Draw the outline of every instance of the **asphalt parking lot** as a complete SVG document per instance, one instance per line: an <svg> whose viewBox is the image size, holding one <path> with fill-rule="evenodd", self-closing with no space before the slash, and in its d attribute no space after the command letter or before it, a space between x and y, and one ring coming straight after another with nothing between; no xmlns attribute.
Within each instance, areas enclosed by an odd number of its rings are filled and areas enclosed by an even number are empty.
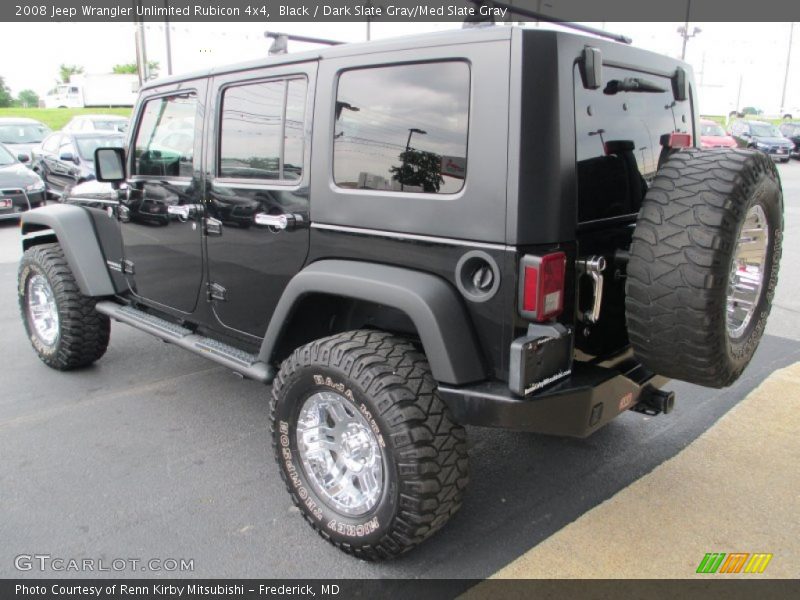
<svg viewBox="0 0 800 600"><path fill-rule="evenodd" d="M412 553L391 563L371 564L349 558L320 540L294 509L280 479L270 448L266 390L256 383L242 381L220 367L115 322L107 355L90 370L60 374L42 365L28 345L19 317L15 290L18 232L14 224L0 224L0 458L0 577L43 576L38 571L18 572L13 563L18 554L44 554L66 558L194 559L192 573L154 573L127 571L107 575L125 576L485 578L684 449L776 369L800 361L800 276L794 267L800 260L800 161L780 166L786 202L786 225L781 277L767 334L745 375L728 390L710 390L680 383L670 385L678 393L675 412L652 419L633 412L623 415L588 440L575 440L475 428L469 429L471 482L463 508L442 532ZM75 572L50 573L46 576L86 576Z"/></svg>

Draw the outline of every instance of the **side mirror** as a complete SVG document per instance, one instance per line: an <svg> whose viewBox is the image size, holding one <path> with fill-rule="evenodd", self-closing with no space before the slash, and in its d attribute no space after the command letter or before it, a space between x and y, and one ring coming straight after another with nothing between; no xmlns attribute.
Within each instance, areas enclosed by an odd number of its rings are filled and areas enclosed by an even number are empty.
<svg viewBox="0 0 800 600"><path fill-rule="evenodd" d="M30 156L26 155L28 154L21 153L17 155L17 159L22 163L26 163L30 161Z"/></svg>
<svg viewBox="0 0 800 600"><path fill-rule="evenodd" d="M103 182L108 182L114 184L121 184L125 179L125 157L123 148L116 148L106 147L96 149L94 157L96 180Z"/></svg>
<svg viewBox="0 0 800 600"><path fill-rule="evenodd" d="M73 154L70 152L65 152L60 154L59 158L61 161L70 162L75 162L75 158Z"/></svg>

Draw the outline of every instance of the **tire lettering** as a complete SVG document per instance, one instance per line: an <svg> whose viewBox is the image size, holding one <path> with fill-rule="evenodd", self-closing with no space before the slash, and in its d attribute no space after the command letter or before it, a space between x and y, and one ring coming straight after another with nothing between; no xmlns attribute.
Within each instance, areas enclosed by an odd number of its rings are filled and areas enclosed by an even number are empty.
<svg viewBox="0 0 800 600"><path fill-rule="evenodd" d="M329 530L338 534L350 537L363 537L370 534L379 528L379 522L377 517L375 517L364 523L356 525L348 524L336 521L335 519L330 520L326 525Z"/></svg>
<svg viewBox="0 0 800 600"><path fill-rule="evenodd" d="M317 504L310 495L308 491L304 486L296 468L293 463L293 457L290 447L289 449L288 423L280 420L279 425L280 436L279 441L281 448L281 454L284 459L284 467L291 484L295 489L297 495L313 516L320 522L323 518L322 512Z"/></svg>

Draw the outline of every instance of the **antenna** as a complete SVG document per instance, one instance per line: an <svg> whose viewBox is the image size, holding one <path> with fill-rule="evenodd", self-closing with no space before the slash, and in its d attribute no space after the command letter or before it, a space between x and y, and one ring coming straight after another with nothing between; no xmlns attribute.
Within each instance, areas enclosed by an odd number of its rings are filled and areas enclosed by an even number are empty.
<svg viewBox="0 0 800 600"><path fill-rule="evenodd" d="M494 0L468 0L478 6L491 6L504 9L509 13L518 15L541 21L554 23L564 27L591 34L623 43L628 44L632 44L632 39L624 35L611 33L600 29L580 24L559 19L553 16L547 15ZM465 23L469 21L473 26L476 17L465 19ZM485 19L494 22L494 18L490 16Z"/></svg>

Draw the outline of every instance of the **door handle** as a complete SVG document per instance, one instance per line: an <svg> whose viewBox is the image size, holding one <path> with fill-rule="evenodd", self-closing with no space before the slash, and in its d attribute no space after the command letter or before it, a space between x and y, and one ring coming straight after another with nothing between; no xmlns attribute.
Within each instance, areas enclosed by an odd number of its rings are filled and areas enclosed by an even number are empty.
<svg viewBox="0 0 800 600"><path fill-rule="evenodd" d="M169 205L167 208L167 214L177 216L180 221L185 221L194 216L202 213L202 205L196 204L187 204L185 205Z"/></svg>
<svg viewBox="0 0 800 600"><path fill-rule="evenodd" d="M285 230L290 231L294 229L300 228L305 226L305 222L300 214L286 214L272 215L265 213L259 213L255 215L254 220L257 225L268 226L280 230Z"/></svg>

